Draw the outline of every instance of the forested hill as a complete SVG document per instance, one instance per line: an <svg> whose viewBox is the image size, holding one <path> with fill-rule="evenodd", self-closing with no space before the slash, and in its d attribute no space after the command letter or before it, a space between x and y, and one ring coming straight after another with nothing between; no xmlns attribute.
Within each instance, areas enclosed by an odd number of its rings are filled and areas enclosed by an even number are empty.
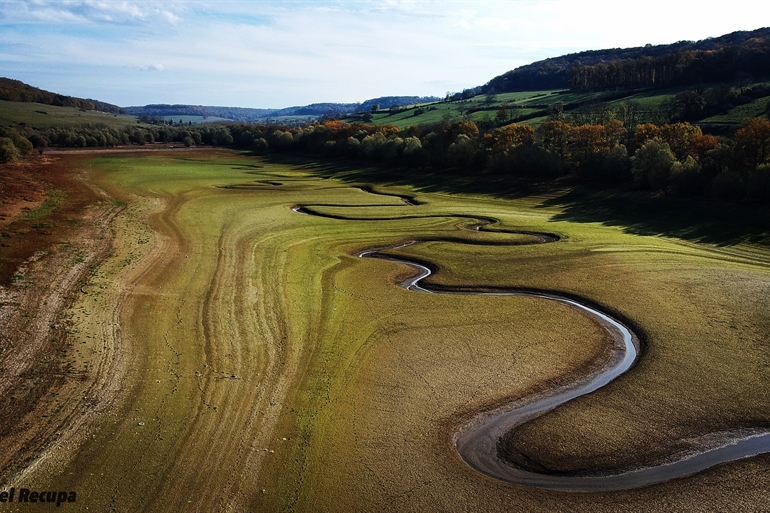
<svg viewBox="0 0 770 513"><path fill-rule="evenodd" d="M0 100L22 102L33 102L48 105L80 108L86 110L94 110L118 114L124 113L121 107L100 101L89 99L84 99L62 95L54 93L30 86L20 81L7 78L0 77Z"/></svg>
<svg viewBox="0 0 770 513"><path fill-rule="evenodd" d="M138 107L126 107L126 113L138 116L182 116L187 115L223 118L238 121L252 121L261 119L294 116L341 116L362 111L371 111L375 105L380 109L387 109L393 106L403 106L438 101L438 97L401 96L392 96L372 99L359 103L321 103L277 109L259 109L228 107L185 105L150 105Z"/></svg>
<svg viewBox="0 0 770 513"><path fill-rule="evenodd" d="M262 109L174 104L176 105L158 104L125 108L92 99L84 99L62 95L37 88L17 80L0 77L0 100L79 108L85 110L93 110L110 113L152 117L191 116L211 117L244 122L292 116L343 116L358 112L385 109L438 101L439 97L401 96L391 96L372 99L357 103L320 103L276 109Z"/></svg>
<svg viewBox="0 0 770 513"><path fill-rule="evenodd" d="M702 82L730 81L750 76L756 78L770 76L770 28L761 28L753 31L741 31L699 41L683 41L666 45L647 45L643 47L586 51L547 59L514 69L489 81L483 88L484 92L491 93L570 88L574 90L581 90L635 87L663 87L675 85L689 85Z"/></svg>
<svg viewBox="0 0 770 513"><path fill-rule="evenodd" d="M137 116L159 117L182 116L197 116L221 118L237 121L245 121L272 116L276 109L258 109L230 107L205 106L177 104L172 105L164 104L151 104L153 105L126 107L125 109L127 114Z"/></svg>

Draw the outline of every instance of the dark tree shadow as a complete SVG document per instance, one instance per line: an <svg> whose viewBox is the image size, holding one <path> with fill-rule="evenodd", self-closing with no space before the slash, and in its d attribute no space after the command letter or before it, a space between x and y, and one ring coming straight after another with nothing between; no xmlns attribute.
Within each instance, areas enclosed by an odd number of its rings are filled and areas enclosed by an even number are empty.
<svg viewBox="0 0 770 513"><path fill-rule="evenodd" d="M770 245L770 209L756 204L728 204L710 200L698 200L682 198L658 197L636 192L598 191L581 188L576 189L543 202L543 207L556 206L564 210L551 219L585 223L595 222L608 226L621 227L625 232L640 235L675 237L685 240L727 246L745 242Z"/></svg>
<svg viewBox="0 0 770 513"><path fill-rule="evenodd" d="M536 184L525 182L512 182L509 177L482 176L463 176L456 173L419 169L407 169L390 166L368 167L364 164L342 160L323 161L287 155L271 155L270 160L308 171L322 178L334 178L350 184L409 185L419 192L429 192L483 194L494 198L513 199L537 195L544 197L542 207L559 207L563 212L553 215L552 220L585 223L599 223L609 226L621 227L625 232L640 235L673 237L685 240L726 246L744 243L770 245L770 207L751 203L723 203L716 200L658 196L645 192L633 192L583 187L572 187L551 183Z"/></svg>
<svg viewBox="0 0 770 513"><path fill-rule="evenodd" d="M352 162L348 160L318 160L282 154L274 154L267 157L269 161L293 166L297 170L308 171L322 178L334 178L343 182L357 185L368 184L412 186L416 192L439 192L453 194L484 194L499 198L513 199L540 194L552 194L559 189L550 184L539 184L528 182L514 182L509 178L490 175L464 175L451 171L437 171L424 168L420 169L391 166L372 166L367 163Z"/></svg>

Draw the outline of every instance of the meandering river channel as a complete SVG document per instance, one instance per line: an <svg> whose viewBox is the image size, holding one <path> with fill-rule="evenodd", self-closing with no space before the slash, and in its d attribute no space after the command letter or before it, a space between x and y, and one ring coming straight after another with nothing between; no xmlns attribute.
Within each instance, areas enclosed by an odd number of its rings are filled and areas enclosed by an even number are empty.
<svg viewBox="0 0 770 513"><path fill-rule="evenodd" d="M401 286L411 291L426 293L483 295L492 296L525 296L564 303L592 318L609 332L613 341L612 356L604 367L567 385L539 395L505 405L492 411L481 412L468 423L458 429L453 440L457 452L468 465L489 477L521 485L568 492L596 492L636 488L693 474L716 465L764 453L770 452L770 432L760 431L721 433L714 437L722 442L694 454L688 454L662 464L609 475L553 475L528 471L514 466L501 458L498 447L503 435L567 402L601 388L632 368L640 353L639 338L624 324L608 314L578 300L552 293L515 289L496 289L492 291L479 288L434 289L422 281L432 274L431 268L405 258L396 258L386 255L382 251L418 244L426 240L414 240L403 244L368 249L355 254L362 258L377 258L406 265L416 270L416 275L402 282ZM291 210L301 214L355 221L402 219L425 217L444 217L468 219L470 224L464 228L479 231L498 220L481 216L455 215L400 216L396 217L358 218L327 214L316 211L314 207L344 207L391 206L395 205L296 205ZM503 233L535 235L534 243L547 243L559 241L556 235L507 230ZM419 204L411 197L397 196L407 205ZM389 196L397 195L378 193L369 188L364 191Z"/></svg>

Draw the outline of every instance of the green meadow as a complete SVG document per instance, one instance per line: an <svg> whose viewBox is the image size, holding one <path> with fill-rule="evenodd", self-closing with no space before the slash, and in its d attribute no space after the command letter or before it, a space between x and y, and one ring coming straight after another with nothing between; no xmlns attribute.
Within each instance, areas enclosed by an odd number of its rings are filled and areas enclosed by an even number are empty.
<svg viewBox="0 0 770 513"><path fill-rule="evenodd" d="M680 92L724 85L737 91L744 87L766 86L766 82L758 82L747 85L734 83L704 85L699 87L676 87L638 91L613 91L575 92L561 90L528 91L475 96L471 98L411 106L392 113L383 105L381 111L372 113L371 124L391 124L403 129L409 126L434 123L446 120L468 119L475 122L500 122L497 118L498 111L504 104L508 110L507 122L517 122L537 127L549 117L548 108L557 104L562 104L566 115L578 113L582 105L589 109L600 107L618 108L621 103L633 103L639 109L637 123L660 122L661 118L660 110ZM737 128L744 118L766 116L769 99L764 97L731 107L727 112L699 120L698 122L718 127Z"/></svg>
<svg viewBox="0 0 770 513"><path fill-rule="evenodd" d="M110 128L120 128L137 125L137 118L133 116L128 116L95 111L82 111L73 107L60 107L35 103L14 102L0 100L0 126L11 127L19 125L25 125L41 129L52 128L70 128L88 126L106 126Z"/></svg>
<svg viewBox="0 0 770 513"><path fill-rule="evenodd" d="M161 117L167 121L172 121L178 124L180 121L185 124L191 123L194 124L208 123L227 122L233 122L227 119L214 116L190 115L170 115L166 116Z"/></svg>

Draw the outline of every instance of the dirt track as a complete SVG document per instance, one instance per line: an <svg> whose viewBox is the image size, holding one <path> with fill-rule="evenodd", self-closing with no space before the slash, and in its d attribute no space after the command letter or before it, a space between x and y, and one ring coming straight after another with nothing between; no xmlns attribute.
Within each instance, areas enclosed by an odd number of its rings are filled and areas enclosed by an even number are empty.
<svg viewBox="0 0 770 513"><path fill-rule="evenodd" d="M199 250L192 246L190 230L180 228L178 216L189 200L185 195L132 197L127 208L110 201L88 210L90 216L71 243L76 250L56 260L47 258L49 275L37 272L26 296L40 304L21 303L16 313L36 310L34 342L4 360L4 386L14 367L17 375L28 372L28 363L38 360L54 316L67 317L68 332L62 334L62 343L69 346L71 380L61 379L48 383L29 416L47 415L48 422L30 421L31 428L4 454L16 456L3 468L8 486L23 486L33 479L79 490L80 500L93 506L112 506L131 511L157 502L156 508L182 507L189 503L191 490L208 490L205 498L196 499L198 510L213 510L233 501L237 510L258 493L256 479L261 463L275 447L273 431L299 360L296 347L287 346L283 319L275 317L275 308L265 304L256 320L250 308L257 290L244 276L256 265L250 252L251 226L228 211L215 228L222 231L219 243ZM263 287L276 288L272 269L265 268ZM94 465L102 470L94 479ZM9 419L11 425L19 425L19 419Z"/></svg>
<svg viewBox="0 0 770 513"><path fill-rule="evenodd" d="M6 226L3 262L10 278L1 288L0 321L3 325L2 350L0 357L0 392L3 415L0 424L4 447L0 467L5 482L11 485L24 478L55 449L65 447L83 435L82 431L96 404L107 405L113 393L104 378L114 372L110 345L97 354L86 354L85 348L73 346L70 336L74 328L69 309L79 297L88 294L87 285L93 266L98 265L109 254L112 237L112 223L122 207L106 200L106 195L83 182L81 174L69 170L78 163L63 163L57 159L37 158L23 163L4 167L2 173L17 177L13 187L3 189L4 204L12 211L20 206L32 212L46 199L46 190L56 189L65 191L66 199L43 223L17 218ZM33 206L28 205L29 190L40 191Z"/></svg>

